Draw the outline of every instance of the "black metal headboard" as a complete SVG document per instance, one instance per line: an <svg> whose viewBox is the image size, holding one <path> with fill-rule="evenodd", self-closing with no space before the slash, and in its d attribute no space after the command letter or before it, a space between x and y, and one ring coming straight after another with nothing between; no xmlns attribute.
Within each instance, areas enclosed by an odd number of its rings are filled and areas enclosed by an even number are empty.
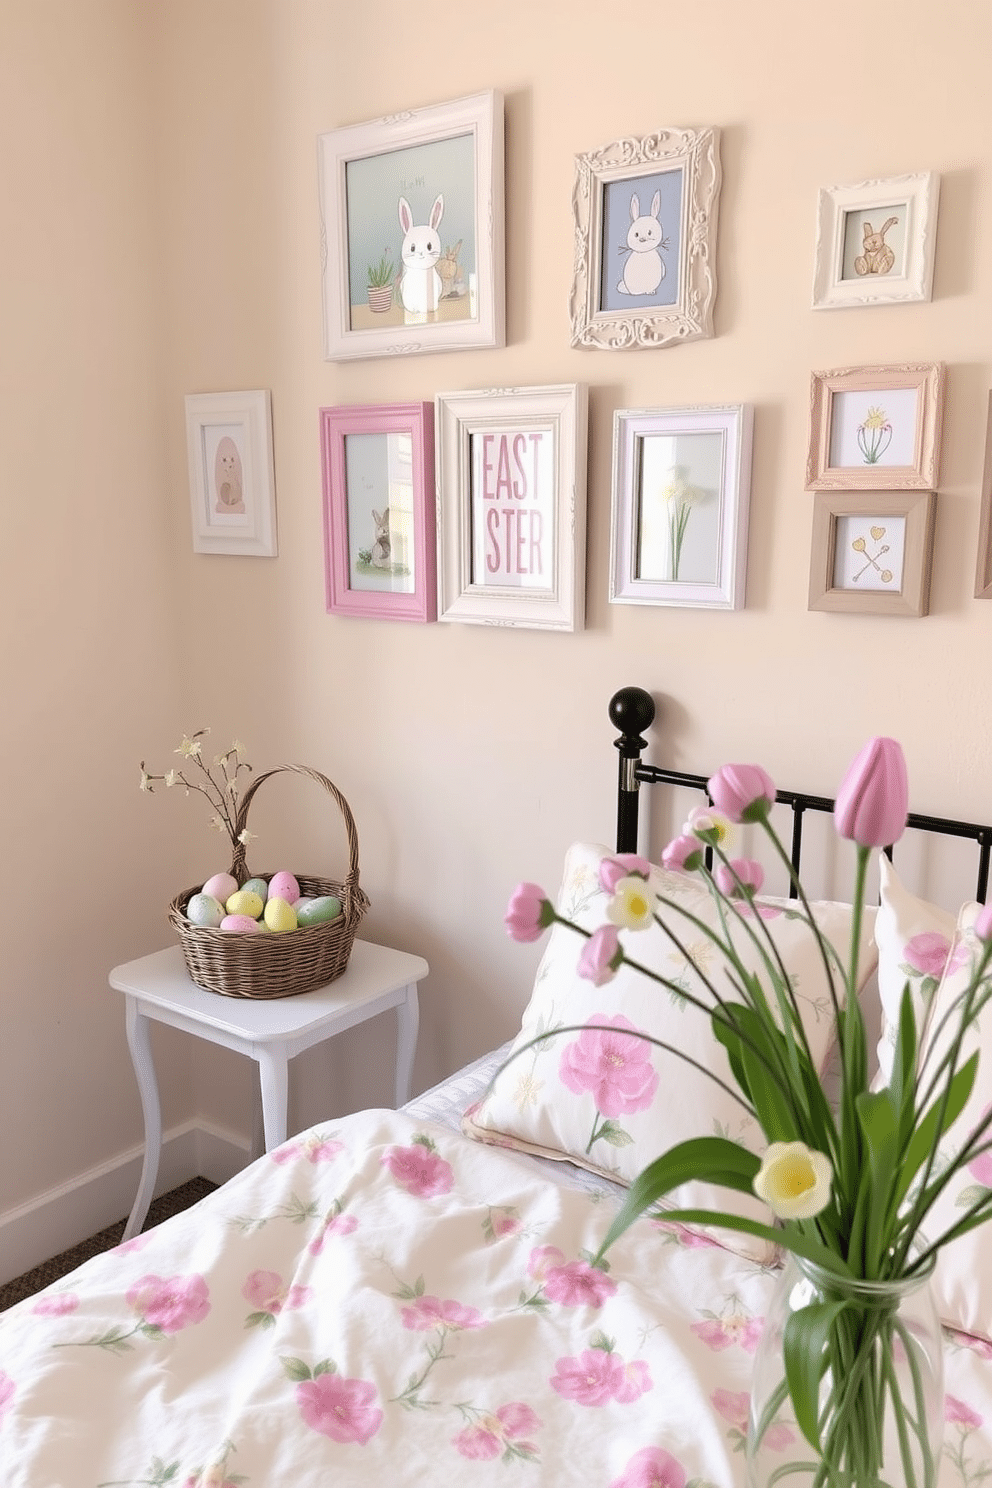
<svg viewBox="0 0 992 1488"><path fill-rule="evenodd" d="M641 735L652 725L657 711L650 693L638 687L624 687L614 694L609 704L609 717L621 735L613 742L619 753L618 810L616 843L618 852L637 852L638 838L639 786L643 783L663 783L697 789L707 795L707 777L642 763L641 756L649 744ZM977 844L979 856L976 897L980 903L986 900L992 844L992 826L911 813L907 821L908 827L945 836L974 840ZM804 814L808 811L833 813L833 799L801 792L778 790L777 800L791 808L793 819L791 858L796 872L800 871Z"/></svg>

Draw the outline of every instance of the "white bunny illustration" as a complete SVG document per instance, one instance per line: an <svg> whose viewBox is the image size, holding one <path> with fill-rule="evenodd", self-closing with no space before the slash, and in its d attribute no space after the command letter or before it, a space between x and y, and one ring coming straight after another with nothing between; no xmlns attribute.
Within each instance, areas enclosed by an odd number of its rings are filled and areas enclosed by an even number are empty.
<svg viewBox="0 0 992 1488"><path fill-rule="evenodd" d="M432 204L428 225L414 225L413 211L405 197L400 196L398 206L399 222L405 234L401 251L403 267L401 283L401 299L406 310L421 314L435 311L443 289L441 277L435 266L441 255L441 242L438 231L444 208L443 195L439 193Z"/></svg>
<svg viewBox="0 0 992 1488"><path fill-rule="evenodd" d="M617 286L618 293L642 295L655 293L667 271L659 250L668 248L668 240L664 238L659 217L661 198L660 190L655 190L649 215L641 216L638 194L632 194L630 204L631 225L628 231L626 248L618 250L628 253L622 276Z"/></svg>

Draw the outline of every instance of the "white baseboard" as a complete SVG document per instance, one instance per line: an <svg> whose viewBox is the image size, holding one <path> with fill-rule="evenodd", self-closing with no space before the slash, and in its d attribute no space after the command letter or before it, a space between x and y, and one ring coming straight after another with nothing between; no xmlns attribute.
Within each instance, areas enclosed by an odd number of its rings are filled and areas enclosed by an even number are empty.
<svg viewBox="0 0 992 1488"><path fill-rule="evenodd" d="M143 1145L137 1145L112 1159L0 1216L0 1286L127 1216L136 1195L143 1159ZM248 1164L251 1155L247 1139L209 1123L190 1121L175 1126L164 1134L155 1194L161 1195L199 1175L222 1184Z"/></svg>

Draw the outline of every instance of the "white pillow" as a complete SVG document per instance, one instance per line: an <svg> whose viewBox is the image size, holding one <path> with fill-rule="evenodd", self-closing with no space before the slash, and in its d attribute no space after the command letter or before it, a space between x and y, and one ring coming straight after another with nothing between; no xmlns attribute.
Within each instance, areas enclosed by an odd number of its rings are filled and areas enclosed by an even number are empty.
<svg viewBox="0 0 992 1488"><path fill-rule="evenodd" d="M878 1073L875 1086L886 1086L890 1079L903 990L908 981L919 1042L922 1043L932 999L942 977L955 933L956 916L908 892L884 853L880 858L880 903L875 924L875 938L878 950L878 985L882 1011L881 1032L878 1045Z"/></svg>
<svg viewBox="0 0 992 1488"><path fill-rule="evenodd" d="M759 1154L766 1146L760 1127L730 1092L737 1090L725 1050L715 1038L709 1017L677 994L626 966L602 988L578 976L576 966L585 937L555 924L509 1061L483 1099L466 1112L462 1128L478 1139L572 1161L626 1184L648 1163L680 1140L716 1134L729 1136ZM771 932L795 991L814 1062L821 1070L834 1037L834 1016L820 951L794 900L761 899L758 918L737 922L732 937L745 965L759 971L763 963L744 925ZM600 845L576 844L567 853L558 911L590 930L605 923L609 897L600 885L599 866L614 854ZM657 924L648 930L620 932L626 952L692 994L708 998L698 973ZM669 1200L674 1206L723 1210L772 1224L771 1213L756 1197L693 1181L676 1190ZM652 867L651 887L687 908L708 926L719 928L719 913L706 886L692 876ZM671 910L660 912L724 996L736 998L719 953L702 932ZM849 953L852 914L849 905L821 902L814 907L818 926L844 961ZM775 1246L739 1232L706 1227L706 1233L721 1244L766 1264L774 1257ZM874 965L873 911L866 913L859 962L862 981ZM637 1030L661 1039L699 1062L702 1070L633 1036ZM617 1033L555 1033L557 1027L612 1022ZM722 1079L727 1090L702 1071Z"/></svg>
<svg viewBox="0 0 992 1488"><path fill-rule="evenodd" d="M938 1314L945 1325L992 1342L992 1229L982 1224L941 1249L933 1279ZM968 986L980 948L973 928L981 906L973 902L964 905L959 913L947 967L933 999L929 1028L921 1048L920 1065L924 1079L947 1049L960 1021L954 1010L955 1001ZM992 1105L992 1015L992 1004L987 1004L965 1030L958 1067L977 1050L983 1050L970 1099L938 1150L935 1173L945 1167ZM953 1179L925 1219L924 1236L932 1241L956 1222L980 1193L992 1187L992 1154L984 1154Z"/></svg>

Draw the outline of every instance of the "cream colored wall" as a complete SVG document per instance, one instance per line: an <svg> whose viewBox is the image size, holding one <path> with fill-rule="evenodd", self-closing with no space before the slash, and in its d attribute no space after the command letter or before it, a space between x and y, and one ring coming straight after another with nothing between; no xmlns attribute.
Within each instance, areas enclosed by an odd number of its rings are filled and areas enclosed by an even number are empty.
<svg viewBox="0 0 992 1488"><path fill-rule="evenodd" d="M179 705L177 586L160 368L164 266L153 219L155 166L146 30L140 8L120 0L88 4L3 2L0 8L0 152L4 161L0 235L0 453L3 729L0 733L0 824L4 886L0 963L0 1218L114 1156L141 1135L138 1101L127 1058L120 998L107 989L108 968L141 952L163 934L160 907L180 867L178 836L168 826L156 840L136 789L139 753L173 727ZM192 1115L191 1060L179 1044L163 1039L165 1116L169 1123Z"/></svg>
<svg viewBox="0 0 992 1488"><path fill-rule="evenodd" d="M14 228L35 312L7 285L16 332L0 354L22 411L5 492L17 551L4 554L33 605L32 649L7 651L6 779L20 782L6 856L44 868L68 849L78 870L150 858L148 876L126 886L127 923L109 921L92 878L83 885L75 927L87 948L82 976L74 944L2 944L19 1133L11 1202L141 1139L118 1008L100 992L106 965L163 940L154 905L220 863L194 802L136 801L128 768L139 754L162 760L180 730L204 723L247 739L258 765L299 758L328 772L346 792L360 827L363 881L374 902L362 933L427 956L418 1086L514 1031L538 954L507 943L502 908L518 877L554 883L568 841L612 834L615 763L605 705L615 687L634 681L665 698L656 755L701 770L734 756L761 759L781 782L829 792L865 735L885 731L905 742L918 809L992 816L987 755L992 709L985 662L992 606L972 599L992 331L992 199L984 99L992 14L964 0L934 10L922 0L838 1L827 14L775 0L660 13L652 0L632 0L608 13L592 0L468 0L445 19L396 0L365 10L313 0L176 0L163 6L90 3L86 28L68 1L3 9L28 52L53 44L57 61L16 132L28 200L36 214L73 190L71 224L80 280L98 290L79 306L65 277L65 248L32 219ZM432 398L438 391L580 380L590 388L587 628L579 635L351 620L324 615L317 413L322 405ZM507 348L334 365L323 361L315 139L321 131L492 87L506 94ZM806 611L812 497L803 488L811 369L907 360L944 360L949 370L931 614L920 622ZM573 156L628 134L705 123L723 130L715 338L669 349L610 353L569 348ZM615 408L746 401L756 407L747 608L737 614L608 605L611 425ZM942 174L933 303L825 313L809 310L817 187L930 168ZM187 391L272 389L280 550L277 561L200 557L190 552L182 400ZM292 1106L296 1123L389 1098L390 1027L359 1029L299 1062ZM340 868L342 847L331 807L279 782L259 805L258 867ZM197 1117L243 1133L250 1080L236 1056L169 1043L164 1061L178 1093L189 1067ZM66 492L55 450L66 456L92 522L65 536ZM26 523L25 486L64 523ZM86 1087L92 1091L65 1151L64 1123ZM121 667L95 662L110 636L123 648ZM33 1076L21 1074L11 1043L34 1048ZM42 466L27 435L30 423L48 429ZM71 1009L72 1031L53 1029L54 1006ZM80 1037L98 1075L80 1072Z"/></svg>

